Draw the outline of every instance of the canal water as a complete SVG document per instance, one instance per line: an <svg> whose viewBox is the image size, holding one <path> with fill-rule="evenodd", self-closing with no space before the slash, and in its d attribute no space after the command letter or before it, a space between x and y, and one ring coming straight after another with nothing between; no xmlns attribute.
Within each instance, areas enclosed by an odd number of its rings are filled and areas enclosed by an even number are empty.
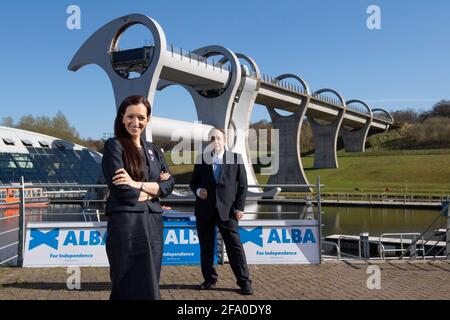
<svg viewBox="0 0 450 320"><path fill-rule="evenodd" d="M349 235L358 235L362 232L367 232L372 236L378 236L383 233L414 232L423 232L440 213L440 210L420 209L376 208L346 207L332 207L324 206L322 220L324 225L323 232L324 236L336 234ZM104 215L96 215L95 210L79 215L82 211L81 206L71 205L51 205L47 208L27 208L27 221L92 221L105 220ZM245 219L299 219L305 211L305 205L289 204L275 205L259 204L248 202L245 209L246 213ZM0 233L13 229L18 227L18 209L0 210ZM0 248L17 241L19 233L15 232L0 235ZM15 246L0 251L0 262L17 254L17 247ZM172 211L193 214L193 205L171 205ZM445 220L442 216L435 227L439 228L445 226ZM428 235L433 234L433 228Z"/></svg>
<svg viewBox="0 0 450 320"><path fill-rule="evenodd" d="M378 236L383 233L414 232L423 232L440 213L440 210L418 209L380 208L350 207L334 207L322 206L322 222L324 226L323 231L325 237L334 234L358 235L362 232L368 232L372 236ZM305 205L288 204L273 205L251 203L246 205L245 209L246 213L245 219L299 219L305 210ZM182 212L191 212L194 210L189 206L172 206L172 208ZM445 220L442 216L436 224L440 227L445 226Z"/></svg>

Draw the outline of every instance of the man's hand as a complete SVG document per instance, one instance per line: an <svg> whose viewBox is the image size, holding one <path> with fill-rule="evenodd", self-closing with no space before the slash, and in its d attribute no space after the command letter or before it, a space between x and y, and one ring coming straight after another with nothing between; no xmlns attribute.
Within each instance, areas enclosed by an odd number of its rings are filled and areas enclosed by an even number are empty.
<svg viewBox="0 0 450 320"><path fill-rule="evenodd" d="M197 192L197 194L201 199L206 200L206 199L208 195L207 190L203 188L200 188Z"/></svg>
<svg viewBox="0 0 450 320"><path fill-rule="evenodd" d="M244 212L242 211L235 211L235 216L237 220L241 220L244 216Z"/></svg>

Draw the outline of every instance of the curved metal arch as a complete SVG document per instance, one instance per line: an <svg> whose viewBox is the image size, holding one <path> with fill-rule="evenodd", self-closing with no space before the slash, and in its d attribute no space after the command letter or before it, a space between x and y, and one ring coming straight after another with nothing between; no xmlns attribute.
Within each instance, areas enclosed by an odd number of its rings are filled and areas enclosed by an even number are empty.
<svg viewBox="0 0 450 320"><path fill-rule="evenodd" d="M240 53L235 53L235 55L239 58L237 59L242 59L249 63L253 71L256 75L256 77L259 81L261 78L261 72L259 67L255 61L250 57L244 54Z"/></svg>
<svg viewBox="0 0 450 320"><path fill-rule="evenodd" d="M281 115L277 110L276 112L276 108L266 107L266 108L268 112L270 116L271 114L271 117L288 117L293 115L294 114L296 113L292 112L292 114L285 116Z"/></svg>
<svg viewBox="0 0 450 320"><path fill-rule="evenodd" d="M165 57L167 49L167 44L165 34L160 25L153 19L144 15L138 14L131 14L131 15L120 17L104 25L88 38L78 50L72 59L68 67L69 70L76 71L85 66L91 64L95 64L101 67L107 74L112 85L114 93L116 108L118 108L123 99L132 94L139 94L147 97L150 103L153 104L154 95L159 77L164 64ZM140 24L145 26L152 33L155 44L153 56L147 69L141 76L133 79L125 79L116 72L113 67L110 55L110 51L116 44L121 35L130 27L136 24Z"/></svg>
<svg viewBox="0 0 450 320"><path fill-rule="evenodd" d="M177 86L182 87L187 90L189 89L185 86L181 84L165 80L159 80L157 87L158 92L159 91L162 91L169 87L173 86ZM189 94L189 91L188 92Z"/></svg>
<svg viewBox="0 0 450 320"><path fill-rule="evenodd" d="M275 78L275 79L280 81L288 78L292 78L297 80L302 86L309 96L310 94L310 90L308 85L306 81L302 78L294 74L283 74L279 76Z"/></svg>
<svg viewBox="0 0 450 320"><path fill-rule="evenodd" d="M373 117L373 113L371 108L370 108L368 104L361 100L355 99L353 99L346 102L346 104L347 106L353 103L358 103L364 106L368 111L371 117Z"/></svg>
<svg viewBox="0 0 450 320"><path fill-rule="evenodd" d="M232 68L229 77L222 93L216 97L207 98L212 101L215 99L220 99L220 104L225 103L222 110L216 109L216 112L223 113L219 118L223 115L224 123L219 125L225 129L226 131L229 126L232 113L233 115L234 99L238 91L242 74L241 65L239 60L233 51L227 48L217 45L213 45L195 49L192 53L206 58L215 55L222 55L223 57L218 63L219 65L227 62L230 62ZM196 102L196 106L201 103L200 94L192 88L190 92Z"/></svg>
<svg viewBox="0 0 450 320"><path fill-rule="evenodd" d="M318 95L325 92L330 92L336 95L341 102L341 105L345 108L347 108L345 100L341 94L335 90L333 89L328 88L324 88L319 90L318 90L313 93L313 95Z"/></svg>
<svg viewBox="0 0 450 320"><path fill-rule="evenodd" d="M166 37L164 31L157 21L147 16L140 14L130 14L116 19L104 25L88 38L76 53L69 64L68 69L72 71L76 71L85 66L91 64L97 64L107 72L110 77L115 74L109 58L109 52L116 47L121 35L129 28L134 25L139 24L143 25L149 29L153 36L155 43L155 53L150 65L155 65L159 63L160 58L167 47ZM110 63L105 63L106 60Z"/></svg>
<svg viewBox="0 0 450 320"><path fill-rule="evenodd" d="M219 66L223 65L227 62L230 61L228 57L225 56L223 52L217 51L210 51L202 55L201 54L197 54L199 55L206 59L210 58L211 56L220 55L224 55L224 57L217 61L216 65ZM214 46L207 46L194 50L193 53L194 53L198 50L199 50L212 47L217 47L227 49L225 48L220 46L216 46L212 45ZM230 50L229 50L230 52L232 51ZM234 54L236 55L235 52Z"/></svg>
<svg viewBox="0 0 450 320"><path fill-rule="evenodd" d="M191 52L197 55L201 56L205 58L216 55L221 55L224 57L218 61L216 65L221 66L225 64L226 62L230 62L232 69L231 75L225 85L228 89L230 83L234 83L241 78L241 72L240 63L235 53L229 49L221 46L215 45L210 45L212 46L207 46L199 48Z"/></svg>
<svg viewBox="0 0 450 320"><path fill-rule="evenodd" d="M376 108L372 109L372 112L375 112L380 111L384 113L390 118L392 123L391 123L392 125L395 121L393 117L387 110L380 108Z"/></svg>

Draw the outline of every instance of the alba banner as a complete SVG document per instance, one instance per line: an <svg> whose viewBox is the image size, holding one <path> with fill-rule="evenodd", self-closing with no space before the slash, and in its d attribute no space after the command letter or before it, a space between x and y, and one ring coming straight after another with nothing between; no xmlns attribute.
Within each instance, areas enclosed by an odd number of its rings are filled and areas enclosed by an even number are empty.
<svg viewBox="0 0 450 320"><path fill-rule="evenodd" d="M29 222L27 226L24 257L24 267L62 267L66 266L101 267L109 266L106 250L107 222L49 223ZM162 265L193 265L200 264L200 248L195 221L178 221L172 222L164 221L164 241ZM217 250L213 261L217 265Z"/></svg>
<svg viewBox="0 0 450 320"><path fill-rule="evenodd" d="M24 257L24 267L50 267L73 266L84 266L105 267L109 266L105 248L106 234L106 222L52 223L41 223L29 222L27 226Z"/></svg>
<svg viewBox="0 0 450 320"><path fill-rule="evenodd" d="M255 220L251 221L242 220L239 222L240 228L240 235L245 251L248 264L320 264L318 220Z"/></svg>

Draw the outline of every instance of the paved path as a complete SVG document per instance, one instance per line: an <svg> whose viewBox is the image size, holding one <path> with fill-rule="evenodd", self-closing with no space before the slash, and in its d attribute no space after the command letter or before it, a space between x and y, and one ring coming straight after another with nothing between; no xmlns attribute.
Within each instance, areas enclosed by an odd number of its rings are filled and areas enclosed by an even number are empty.
<svg viewBox="0 0 450 320"><path fill-rule="evenodd" d="M353 261L349 262L325 262L321 265L251 265L250 270L255 292L254 296L243 296L238 293L234 278L229 265L218 266L219 280L217 288L209 291L199 291L195 288L201 281L200 268L195 266L172 267L163 267L161 279L161 293L163 299L172 300L184 299L195 300L200 299L229 300L252 299L265 300L342 299L450 299L450 262L443 261L413 262L376 262ZM0 268L0 300L11 299L72 299L81 300L108 299L110 287L108 268L81 268L81 290L68 290L66 284L67 276L65 268L45 269ZM371 275L366 272L371 265L379 266L381 271L381 289L367 289L367 280Z"/></svg>

